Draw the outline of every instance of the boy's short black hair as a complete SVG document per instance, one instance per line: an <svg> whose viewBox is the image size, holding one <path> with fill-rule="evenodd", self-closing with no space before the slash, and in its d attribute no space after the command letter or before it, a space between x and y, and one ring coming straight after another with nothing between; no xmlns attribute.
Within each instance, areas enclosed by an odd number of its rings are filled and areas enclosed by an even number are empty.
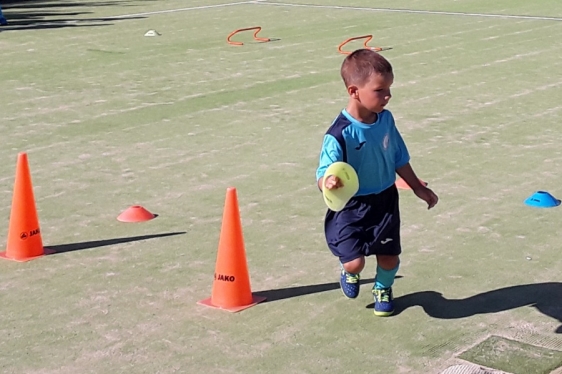
<svg viewBox="0 0 562 374"><path fill-rule="evenodd" d="M376 74L384 75L385 74L393 73L392 66L388 60L378 53L370 49L358 49L347 56L344 60L341 67L341 76L347 88L351 85L363 86L366 83L371 75Z"/></svg>

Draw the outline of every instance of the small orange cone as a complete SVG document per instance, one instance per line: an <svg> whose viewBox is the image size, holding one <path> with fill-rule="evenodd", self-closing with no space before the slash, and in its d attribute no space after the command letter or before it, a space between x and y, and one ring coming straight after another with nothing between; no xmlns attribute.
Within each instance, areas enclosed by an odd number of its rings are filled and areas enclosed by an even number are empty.
<svg viewBox="0 0 562 374"><path fill-rule="evenodd" d="M116 219L122 222L142 222L150 220L156 217L156 215L150 212L143 207L138 205L135 205L130 207L121 213Z"/></svg>
<svg viewBox="0 0 562 374"><path fill-rule="evenodd" d="M410 190L411 188L403 179L399 178L395 183L396 187L400 189ZM418 180L425 186L429 185L428 184L428 183L420 179Z"/></svg>
<svg viewBox="0 0 562 374"><path fill-rule="evenodd" d="M0 253L0 257L21 262L27 261L44 255L52 252L44 250L42 240L36 208L27 154L22 152L18 154L15 180L8 234L7 250Z"/></svg>
<svg viewBox="0 0 562 374"><path fill-rule="evenodd" d="M263 297L252 295L248 270L247 266L243 236L236 191L236 189L231 187L227 190L217 257L211 297L197 302L199 304L215 308L219 308L232 312L237 312L255 305L266 299Z"/></svg>

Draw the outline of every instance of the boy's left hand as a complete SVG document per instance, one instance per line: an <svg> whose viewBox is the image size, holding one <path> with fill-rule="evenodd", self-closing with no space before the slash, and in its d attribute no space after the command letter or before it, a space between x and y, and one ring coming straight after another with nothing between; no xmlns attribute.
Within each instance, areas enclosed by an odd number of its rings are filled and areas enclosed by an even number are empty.
<svg viewBox="0 0 562 374"><path fill-rule="evenodd" d="M437 204L438 200L438 196L430 189L422 185L418 188L414 190L414 193L421 199L425 201L428 205L428 209L432 208Z"/></svg>

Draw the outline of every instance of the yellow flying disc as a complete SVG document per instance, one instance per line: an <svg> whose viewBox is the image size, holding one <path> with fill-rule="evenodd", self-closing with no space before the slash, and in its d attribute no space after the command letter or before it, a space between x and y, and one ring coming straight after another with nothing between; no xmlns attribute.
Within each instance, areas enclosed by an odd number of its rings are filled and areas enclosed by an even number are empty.
<svg viewBox="0 0 562 374"><path fill-rule="evenodd" d="M330 210L335 211L341 211L347 203L357 192L359 188L359 180L356 172L352 166L344 162L334 162L329 166L324 175L322 192L323 192L324 201ZM328 190L325 186L326 178L331 175L338 177L343 185L342 187L336 189Z"/></svg>

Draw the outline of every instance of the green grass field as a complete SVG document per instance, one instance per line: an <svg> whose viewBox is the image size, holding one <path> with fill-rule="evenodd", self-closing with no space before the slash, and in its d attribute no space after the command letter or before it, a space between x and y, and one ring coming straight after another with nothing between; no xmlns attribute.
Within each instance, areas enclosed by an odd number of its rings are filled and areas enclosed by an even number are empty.
<svg viewBox="0 0 562 374"><path fill-rule="evenodd" d="M0 28L0 217L0 248L6 244L17 154L27 151L44 245L59 252L27 263L0 261L0 372L12 373L441 373L456 365L466 371L479 368L459 356L493 335L555 352L562 351L562 262L560 239L561 208L539 209L526 206L522 201L539 189L561 198L562 42L562 4L557 0L462 0L404 0L392 3L375 0L230 1L224 0L7 1L1 3L10 26ZM372 45L391 48L382 52L394 65L395 81L390 108L409 147L414 169L440 197L439 205L430 211L410 191L401 191L403 256L394 289L398 312L391 318L374 317L370 289L375 270L374 259L368 259L361 296L355 300L345 300L338 287L338 262L327 249L323 234L324 205L314 179L323 134L347 101L338 70L344 56L337 52L337 45L349 37L373 34ZM235 314L196 305L211 294L226 188L237 188L252 290L269 298L267 302ZM123 223L115 220L121 211L138 203L159 216L145 223ZM226 36L234 29L259 25L270 43L252 43L250 33L239 35L243 47L227 45ZM552 367L542 370L537 358L537 374L548 374ZM146 31L155 29L161 36L144 37Z"/></svg>

